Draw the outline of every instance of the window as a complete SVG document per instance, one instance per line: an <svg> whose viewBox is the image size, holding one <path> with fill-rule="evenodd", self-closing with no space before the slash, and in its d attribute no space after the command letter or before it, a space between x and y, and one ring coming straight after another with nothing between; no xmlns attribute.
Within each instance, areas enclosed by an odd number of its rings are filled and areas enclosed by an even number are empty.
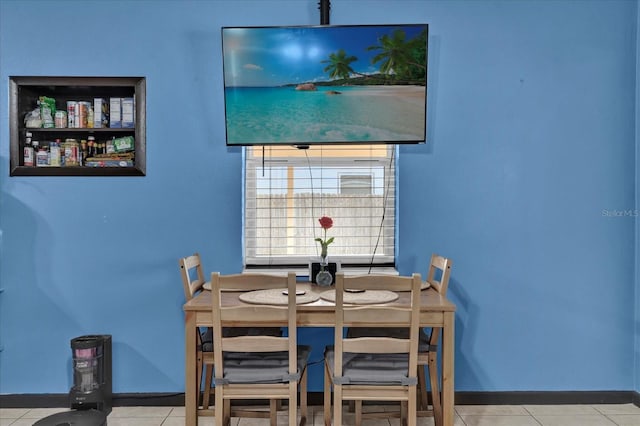
<svg viewBox="0 0 640 426"><path fill-rule="evenodd" d="M343 266L393 266L395 259L395 145L332 145L328 146L314 146L304 149L287 146L245 147L245 174L244 261L247 268L271 265L306 266L310 260L319 256L320 248L315 238L324 236L317 220L322 216L330 216L335 224L327 233L327 237L335 237L335 241L329 247L329 257L331 261L339 260Z"/></svg>

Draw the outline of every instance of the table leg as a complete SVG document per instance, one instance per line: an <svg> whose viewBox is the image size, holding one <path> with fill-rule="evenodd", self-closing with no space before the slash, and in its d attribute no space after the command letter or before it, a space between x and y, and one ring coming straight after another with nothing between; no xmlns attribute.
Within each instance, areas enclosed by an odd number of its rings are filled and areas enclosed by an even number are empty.
<svg viewBox="0 0 640 426"><path fill-rule="evenodd" d="M198 391L196 388L196 344L197 346L196 333L197 330L195 322L196 317L195 312L187 311L185 314L185 400L185 426L197 426L197 403Z"/></svg>
<svg viewBox="0 0 640 426"><path fill-rule="evenodd" d="M441 400L442 406L443 426L453 426L455 417L454 398L454 330L455 312L445 312L444 317L444 323L442 341L442 396Z"/></svg>

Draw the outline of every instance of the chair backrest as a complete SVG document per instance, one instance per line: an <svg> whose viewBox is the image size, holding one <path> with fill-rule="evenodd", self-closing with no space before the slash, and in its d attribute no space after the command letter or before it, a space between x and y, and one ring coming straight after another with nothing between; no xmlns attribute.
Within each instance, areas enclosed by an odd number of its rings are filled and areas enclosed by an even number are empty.
<svg viewBox="0 0 640 426"><path fill-rule="evenodd" d="M439 293L444 297L446 297L452 264L452 260L436 254L432 254L426 281Z"/></svg>
<svg viewBox="0 0 640 426"><path fill-rule="evenodd" d="M289 351L288 371L290 375L295 375L297 371L296 295L296 272L290 272L286 275L278 275L251 273L225 275L215 272L211 274L212 298L212 307L214 346L214 365L222 367L215 369L215 380L222 380L224 375L223 352L268 352ZM265 305L237 303L223 305L223 292L236 291L258 290L269 289L288 290L287 305ZM222 331L223 322L225 327L232 326L281 325L286 323L289 330L288 337L270 335L248 335L225 337ZM225 296L238 298L237 294L227 292Z"/></svg>
<svg viewBox="0 0 640 426"><path fill-rule="evenodd" d="M202 267L200 255L197 252L189 256L181 258L178 261L182 278L185 297L187 301L191 300L198 291L200 291L205 283L204 273ZM195 272L195 276L191 275Z"/></svg>
<svg viewBox="0 0 640 426"><path fill-rule="evenodd" d="M427 281L442 297L446 297L451 272L452 260L436 254L432 254L427 277ZM437 347L440 335L440 328L432 328L429 337L429 344L432 349Z"/></svg>
<svg viewBox="0 0 640 426"><path fill-rule="evenodd" d="M335 324L335 356L334 373L336 377L342 377L343 353L409 353L409 374L417 374L417 359L419 339L419 327L421 275L416 273L411 276L375 275L346 276L341 272L336 275L335 302L336 317ZM345 287L351 291L358 290L377 290L410 291L410 304L402 306L394 303L375 305L344 305L344 291ZM410 331L408 338L400 338L384 336L351 337L343 337L345 324L351 327L409 327Z"/></svg>

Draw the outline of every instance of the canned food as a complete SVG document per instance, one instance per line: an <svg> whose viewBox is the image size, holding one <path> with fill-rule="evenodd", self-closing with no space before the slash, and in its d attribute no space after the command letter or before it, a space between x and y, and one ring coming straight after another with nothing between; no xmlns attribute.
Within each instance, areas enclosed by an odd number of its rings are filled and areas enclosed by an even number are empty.
<svg viewBox="0 0 640 426"><path fill-rule="evenodd" d="M91 103L89 102L84 102L80 101L82 102L78 102L78 115L79 119L78 126L76 127L83 128L87 128L88 126L88 122L89 110L91 107Z"/></svg>
<svg viewBox="0 0 640 426"><path fill-rule="evenodd" d="M67 113L68 112L60 110L55 112L55 127L58 128L66 128L68 124Z"/></svg>
<svg viewBox="0 0 640 426"><path fill-rule="evenodd" d="M67 101L67 111L68 125L67 127L71 128L75 128L80 127L75 124L77 123L76 118L78 106L78 102L76 101Z"/></svg>

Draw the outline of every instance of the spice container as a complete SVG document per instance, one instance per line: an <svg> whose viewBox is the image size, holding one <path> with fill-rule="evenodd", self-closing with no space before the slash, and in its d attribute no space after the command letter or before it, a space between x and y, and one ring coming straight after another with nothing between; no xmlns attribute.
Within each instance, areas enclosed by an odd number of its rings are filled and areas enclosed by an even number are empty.
<svg viewBox="0 0 640 426"><path fill-rule="evenodd" d="M55 112L55 128L66 128L68 123L67 112L62 110L60 110Z"/></svg>
<svg viewBox="0 0 640 426"><path fill-rule="evenodd" d="M79 159L80 145L76 139L66 139L63 145L64 156L65 160L65 166L80 166Z"/></svg>

